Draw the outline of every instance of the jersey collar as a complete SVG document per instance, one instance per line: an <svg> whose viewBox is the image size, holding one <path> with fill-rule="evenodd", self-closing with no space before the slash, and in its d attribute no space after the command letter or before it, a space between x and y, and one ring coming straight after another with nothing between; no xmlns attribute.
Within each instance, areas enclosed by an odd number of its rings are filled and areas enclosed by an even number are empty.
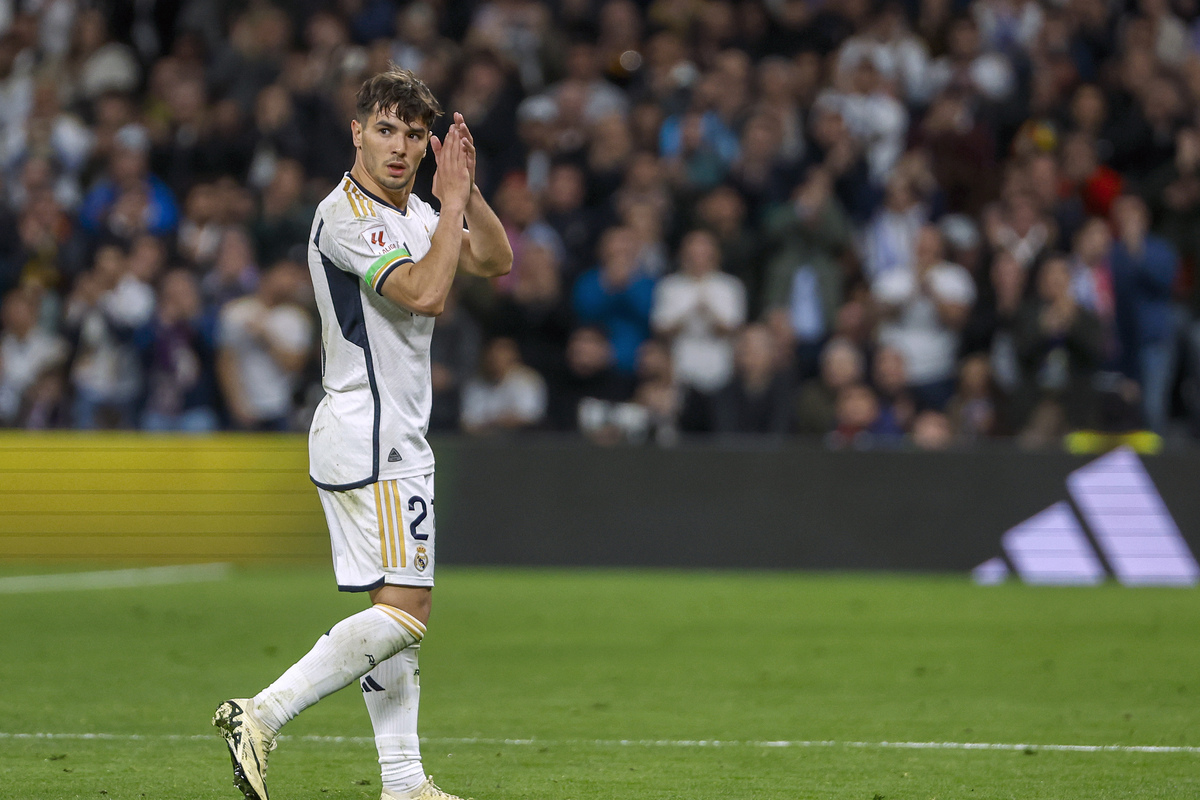
<svg viewBox="0 0 1200 800"><path fill-rule="evenodd" d="M368 190L347 171L345 175L363 194L375 202L381 205L392 209L403 216L407 217L407 213L406 209L401 209L393 204L381 198Z"/></svg>

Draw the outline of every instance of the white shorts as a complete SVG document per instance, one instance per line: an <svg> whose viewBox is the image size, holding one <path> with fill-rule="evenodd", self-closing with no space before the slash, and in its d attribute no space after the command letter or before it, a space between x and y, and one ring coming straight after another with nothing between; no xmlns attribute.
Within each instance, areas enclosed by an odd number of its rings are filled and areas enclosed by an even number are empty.
<svg viewBox="0 0 1200 800"><path fill-rule="evenodd" d="M433 586L435 545L434 488L433 473L423 476L386 480L348 491L329 491L318 488L330 534L335 575L339 590L350 592L370 591L386 584L410 586Z"/></svg>

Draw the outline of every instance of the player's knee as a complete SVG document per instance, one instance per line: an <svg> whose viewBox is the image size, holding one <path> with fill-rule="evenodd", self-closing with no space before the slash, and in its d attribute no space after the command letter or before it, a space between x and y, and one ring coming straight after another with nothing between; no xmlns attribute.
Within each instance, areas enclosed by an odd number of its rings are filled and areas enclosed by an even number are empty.
<svg viewBox="0 0 1200 800"><path fill-rule="evenodd" d="M381 603L401 610L415 618L423 624L427 624L431 608L431 587L421 587L386 585L371 592L370 596L373 604Z"/></svg>

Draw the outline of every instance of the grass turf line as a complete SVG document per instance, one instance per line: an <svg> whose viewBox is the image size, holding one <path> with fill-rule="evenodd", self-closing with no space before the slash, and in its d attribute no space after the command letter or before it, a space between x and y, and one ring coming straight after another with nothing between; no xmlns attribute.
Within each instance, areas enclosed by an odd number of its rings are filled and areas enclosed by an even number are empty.
<svg viewBox="0 0 1200 800"><path fill-rule="evenodd" d="M1178 754L759 748L605 748L594 740L659 739L1018 742L1105 745L1197 746L1200 598L1194 591L976 587L959 578L890 576L660 572L443 570L422 659L422 722L427 768L446 788L486 798L913 798L1172 798L1200 795L1200 755ZM0 597L0 713L4 731L204 736L213 706L226 696L251 693L274 678L334 622L362 607L363 598L336 594L327 569L240 571L223 583ZM63 741L0 740L0 798L130 797L235 798L222 743L213 740ZM273 798L379 797L373 747L361 739L337 744L291 739L272 758ZM356 691L348 690L323 701L287 728L291 736L370 736L369 722ZM546 738L549 744L520 747L444 739Z"/></svg>

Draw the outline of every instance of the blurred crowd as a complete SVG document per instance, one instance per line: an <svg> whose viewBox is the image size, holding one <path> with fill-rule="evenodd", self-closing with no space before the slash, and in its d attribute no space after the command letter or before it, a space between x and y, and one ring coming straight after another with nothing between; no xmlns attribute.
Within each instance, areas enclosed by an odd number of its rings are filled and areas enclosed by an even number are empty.
<svg viewBox="0 0 1200 800"><path fill-rule="evenodd" d="M320 396L320 347L305 253L314 207L354 162L348 126L361 80L394 62L421 75L448 110L463 112L479 148L478 182L507 228L515 256L513 273L495 281L461 277L434 332L432 429L480 435L511 430L577 431L598 442L676 442L682 435L729 434L817 437L832 447L943 447L1008 436L1028 447L1055 446L1069 430L1152 431L1183 441L1200 432L1200 0L299 0L295 2L0 0L0 426L35 429L304 430ZM430 158L415 190L430 200Z"/></svg>

